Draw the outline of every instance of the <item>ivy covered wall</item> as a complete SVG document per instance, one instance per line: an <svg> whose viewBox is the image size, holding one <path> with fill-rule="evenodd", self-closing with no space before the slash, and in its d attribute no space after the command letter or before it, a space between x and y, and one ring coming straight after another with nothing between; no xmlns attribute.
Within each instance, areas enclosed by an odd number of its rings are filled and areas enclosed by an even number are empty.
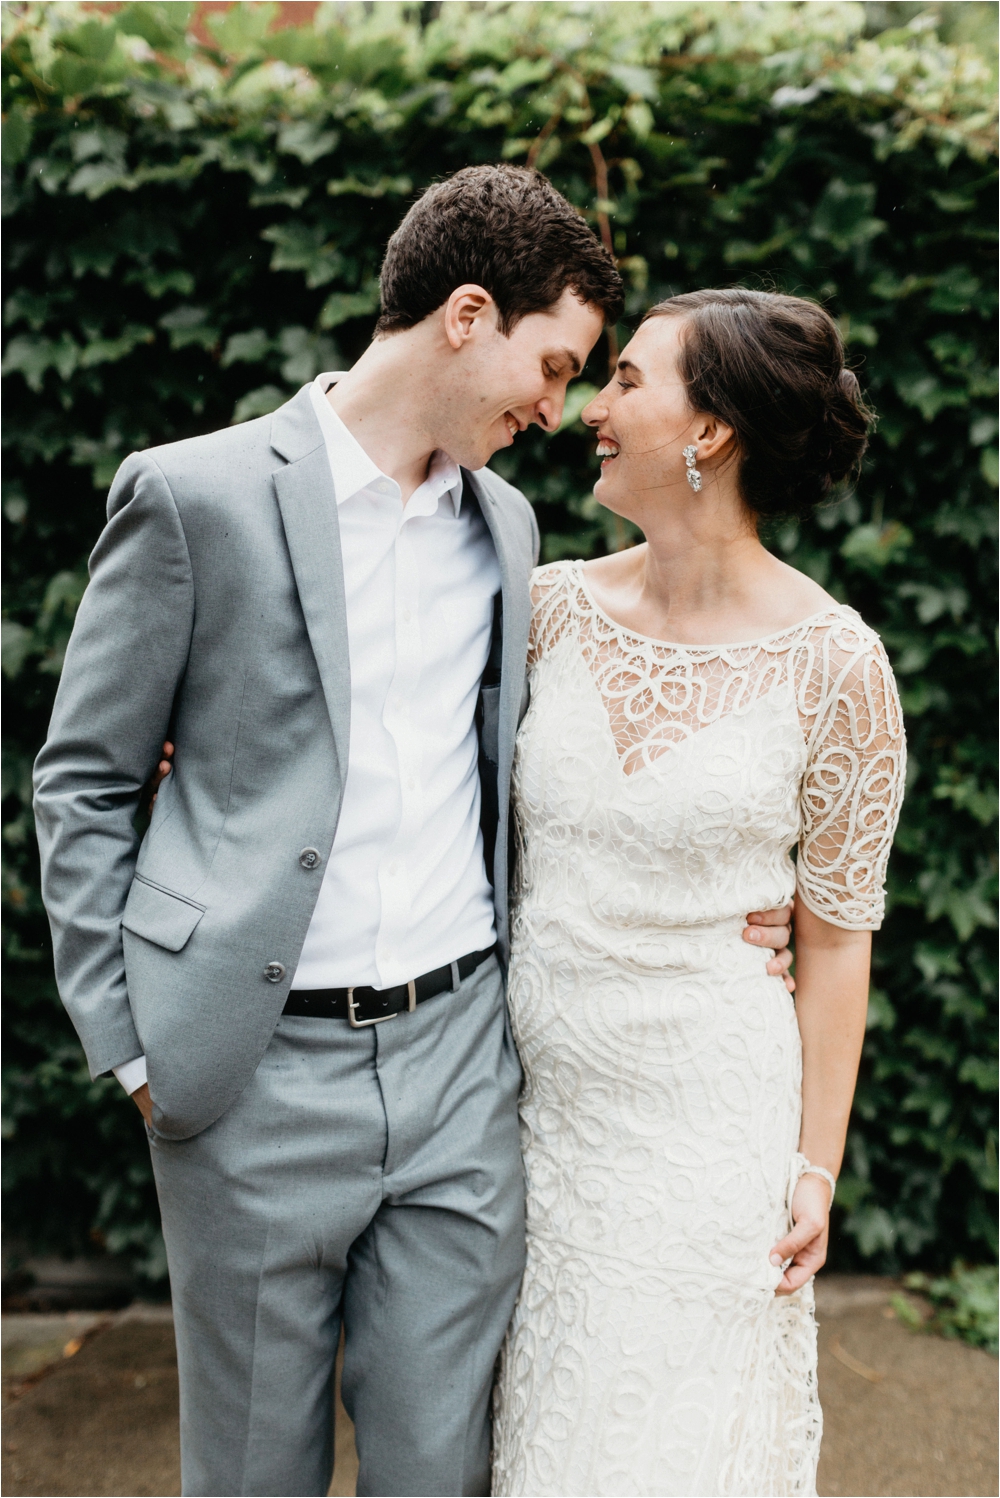
<svg viewBox="0 0 1000 1498"><path fill-rule="evenodd" d="M865 38L865 7L849 4L467 4L320 4L306 25L279 26L278 6L247 3L196 17L183 2L83 9L74 3L6 5L4 50L5 468L3 503L7 566L2 663L8 700L3 791L7 1043L4 1054L7 1226L30 1245L72 1251L96 1242L131 1254L151 1277L164 1272L145 1142L132 1106L113 1080L91 1081L53 985L29 802L29 781L113 472L128 452L268 412L321 368L345 367L365 344L374 322L380 254L410 199L428 182L467 163L509 159L538 165L584 212L617 256L630 289L619 345L649 301L702 285L769 285L822 299L838 319L880 423L861 482L812 524L776 526L768 544L863 614L884 636L900 680L911 746L911 777L891 873L890 914L876 944L868 1042L837 1209L836 1258L842 1267L946 1266L957 1256L980 1262L995 1254L994 789L996 403L994 314L995 147L991 74L972 47L941 44L929 17ZM624 545L632 533L589 497L597 464L577 415L608 361L602 340L554 437L533 430L493 462L535 502L548 559Z"/></svg>

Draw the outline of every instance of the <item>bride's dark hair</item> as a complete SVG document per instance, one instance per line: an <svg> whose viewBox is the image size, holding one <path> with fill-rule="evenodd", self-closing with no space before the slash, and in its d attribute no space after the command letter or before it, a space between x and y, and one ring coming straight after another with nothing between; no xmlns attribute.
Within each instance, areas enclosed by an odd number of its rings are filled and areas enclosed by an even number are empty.
<svg viewBox="0 0 1000 1498"><path fill-rule="evenodd" d="M673 297L649 309L644 320L664 316L684 318L679 367L693 409L716 416L734 429L739 447L739 489L748 508L757 516L805 516L827 499L833 487L858 472L874 419L853 372L845 368L843 343L837 324L821 306L803 298L769 292L738 288L702 290Z"/></svg>

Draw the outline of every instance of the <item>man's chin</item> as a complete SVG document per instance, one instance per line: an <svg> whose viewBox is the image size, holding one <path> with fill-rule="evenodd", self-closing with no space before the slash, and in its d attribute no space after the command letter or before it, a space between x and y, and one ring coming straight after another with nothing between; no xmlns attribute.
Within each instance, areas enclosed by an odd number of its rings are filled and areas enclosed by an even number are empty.
<svg viewBox="0 0 1000 1498"><path fill-rule="evenodd" d="M475 445L471 442L461 456L457 453L452 454L459 466L471 471L486 467L490 461L497 453L508 450L513 444L513 438L505 425L501 433L495 428L486 433Z"/></svg>
<svg viewBox="0 0 1000 1498"><path fill-rule="evenodd" d="M498 452L504 450L507 444L502 443L495 446L491 443L485 443L478 452L469 452L464 459L457 459L460 466L472 471L486 467L494 455Z"/></svg>
<svg viewBox="0 0 1000 1498"><path fill-rule="evenodd" d="M485 440L490 448L490 458L498 452L507 450L513 446L517 434L511 431L505 421L498 427L492 428Z"/></svg>

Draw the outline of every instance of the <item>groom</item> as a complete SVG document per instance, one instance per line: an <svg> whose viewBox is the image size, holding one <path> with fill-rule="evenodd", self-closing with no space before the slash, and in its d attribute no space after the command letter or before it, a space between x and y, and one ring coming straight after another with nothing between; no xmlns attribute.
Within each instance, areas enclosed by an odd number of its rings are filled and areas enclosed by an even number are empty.
<svg viewBox="0 0 1000 1498"><path fill-rule="evenodd" d="M515 1117L520 1072L505 1017L501 969L507 955L508 793L516 727L526 707L525 664L537 527L527 501L483 465L531 423L557 428L567 386L622 303L616 268L575 210L538 174L509 166L470 168L427 190L391 239L381 275L382 313L374 341L349 374L324 374L270 417L129 457L116 476L36 776L36 815L59 987L96 1075L115 1071L146 1119L169 1259L180 1369L183 1487L185 1494L325 1494L332 1469L331 1384L341 1322L345 1328L344 1401L356 1424L360 1494L487 1494L491 1372L523 1267L523 1186ZM145 780L165 736L180 746L141 846L132 824ZM785 945L782 912L752 931L763 947Z"/></svg>

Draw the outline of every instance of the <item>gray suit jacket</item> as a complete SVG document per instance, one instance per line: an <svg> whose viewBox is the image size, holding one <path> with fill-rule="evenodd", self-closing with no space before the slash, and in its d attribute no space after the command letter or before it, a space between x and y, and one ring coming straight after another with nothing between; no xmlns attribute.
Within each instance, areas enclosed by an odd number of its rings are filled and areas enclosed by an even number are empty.
<svg viewBox="0 0 1000 1498"><path fill-rule="evenodd" d="M338 823L349 744L350 678L337 506L325 447L307 387L273 415L233 428L130 456L118 472L108 500L108 523L91 557L91 577L71 638L46 743L35 765L35 811L59 990L97 1076L145 1051L157 1130L170 1137L190 1137L221 1115L248 1082L270 1040L296 967ZM499 684L485 677L479 706L484 805L496 808L493 874L500 952L506 953L509 782L516 729L525 705L525 664L530 608L528 577L538 551L538 528L525 497L488 470L464 475L493 536L502 574L502 654ZM175 768L159 792L149 830L141 843L133 825L143 785L168 735L178 742ZM323 862L307 869L298 861L303 848L319 849Z"/></svg>

